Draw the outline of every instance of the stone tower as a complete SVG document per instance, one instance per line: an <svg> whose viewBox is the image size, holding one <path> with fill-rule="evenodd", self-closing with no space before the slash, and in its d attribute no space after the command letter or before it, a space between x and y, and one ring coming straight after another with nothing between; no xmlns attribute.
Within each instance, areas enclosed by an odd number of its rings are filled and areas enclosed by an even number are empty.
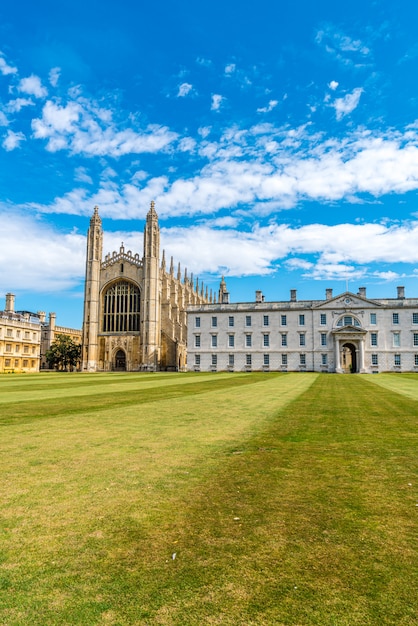
<svg viewBox="0 0 418 626"><path fill-rule="evenodd" d="M141 310L142 354L142 363L152 369L157 369L160 357L160 336L161 332L160 325L159 279L159 270L160 236L158 222L158 216L155 210L154 202L151 202L151 206L146 218L146 223L144 231L143 281L143 293Z"/></svg>
<svg viewBox="0 0 418 626"><path fill-rule="evenodd" d="M103 237L102 222L98 211L98 207L96 206L90 221L90 225L87 236L86 272L84 304L83 339L82 369L88 371L96 371L97 366L99 321L100 274L102 258L103 242Z"/></svg>

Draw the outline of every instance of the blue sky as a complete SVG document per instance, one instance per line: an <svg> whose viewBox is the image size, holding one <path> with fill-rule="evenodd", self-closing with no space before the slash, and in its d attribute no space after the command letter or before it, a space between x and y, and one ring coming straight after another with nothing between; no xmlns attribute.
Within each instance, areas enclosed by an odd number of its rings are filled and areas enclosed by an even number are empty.
<svg viewBox="0 0 418 626"><path fill-rule="evenodd" d="M159 1L43 1L1 4L0 22L0 309L7 291L16 294L16 309L56 311L59 325L82 326L85 237L93 207L98 204L106 232L105 253L118 249L122 240L126 249L141 253L143 225L151 200L155 200L165 254L215 291L224 273L233 301L253 300L255 288L263 290L266 300L287 300L291 287L298 290L298 299L323 298L328 286L336 293L365 286L369 297L396 297L396 285L405 285L407 296L418 295L418 34L418 4L412 0L363 2L248 0Z"/></svg>

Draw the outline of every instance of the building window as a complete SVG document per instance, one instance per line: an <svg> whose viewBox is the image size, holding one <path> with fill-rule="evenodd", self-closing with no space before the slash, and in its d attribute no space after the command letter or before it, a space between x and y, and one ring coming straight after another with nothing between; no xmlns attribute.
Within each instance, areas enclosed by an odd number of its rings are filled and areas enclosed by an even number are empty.
<svg viewBox="0 0 418 626"><path fill-rule="evenodd" d="M201 319L200 317L196 317L195 320L195 326L196 328L200 328L201 326Z"/></svg>
<svg viewBox="0 0 418 626"><path fill-rule="evenodd" d="M23 367L28 367L28 360L24 359L23 362Z"/></svg>
<svg viewBox="0 0 418 626"><path fill-rule="evenodd" d="M25 354L29 353L29 346L25 345L24 348L24 352Z"/></svg>
<svg viewBox="0 0 418 626"><path fill-rule="evenodd" d="M412 323L414 324L418 324L418 312L414 312L413 314L412 312Z"/></svg>
<svg viewBox="0 0 418 626"><path fill-rule="evenodd" d="M30 337L30 333L29 331L25 331L25 339L29 339Z"/></svg>
<svg viewBox="0 0 418 626"><path fill-rule="evenodd" d="M212 327L217 327L217 317L215 316L213 316L211 322Z"/></svg>
<svg viewBox="0 0 418 626"><path fill-rule="evenodd" d="M252 345L252 336L251 334L247 334L245 339L245 343L246 347L251 347Z"/></svg>
<svg viewBox="0 0 418 626"><path fill-rule="evenodd" d="M10 359L5 359L5 367L10 367L11 361ZM416 356L418 356L417 354Z"/></svg>
<svg viewBox="0 0 418 626"><path fill-rule="evenodd" d="M263 315L263 325L265 326L269 326L269 316L267 315Z"/></svg>
<svg viewBox="0 0 418 626"><path fill-rule="evenodd" d="M306 354L303 354L303 353L299 355L300 357L300 364L301 366L305 366L306 364Z"/></svg>
<svg viewBox="0 0 418 626"><path fill-rule="evenodd" d="M229 354L229 356L228 363L229 367L233 367L234 365L234 354Z"/></svg>
<svg viewBox="0 0 418 626"><path fill-rule="evenodd" d="M103 301L103 332L136 332L140 330L140 292L138 287L131 283L124 281L118 281L112 285L105 291Z"/></svg>
<svg viewBox="0 0 418 626"><path fill-rule="evenodd" d="M418 366L418 354L415 354L414 357L414 365L417 366Z"/></svg>
<svg viewBox="0 0 418 626"><path fill-rule="evenodd" d="M216 354L212 354L211 358L211 362L212 366L217 366L217 356Z"/></svg>
<svg viewBox="0 0 418 626"><path fill-rule="evenodd" d="M401 355L399 354L395 354L394 357L394 365L396 366L400 366L401 364Z"/></svg>
<svg viewBox="0 0 418 626"><path fill-rule="evenodd" d="M400 347L400 334L399 332L395 332L394 334L393 332L393 346L396 347Z"/></svg>
<svg viewBox="0 0 418 626"><path fill-rule="evenodd" d="M285 315L281 315L281 324L282 326L286 326L287 324L287 316Z"/></svg>
<svg viewBox="0 0 418 626"><path fill-rule="evenodd" d="M11 328L10 330L8 327L6 334L7 337L11 337L13 336L13 332Z"/></svg>
<svg viewBox="0 0 418 626"><path fill-rule="evenodd" d="M371 356L371 362L372 366L377 366L378 364L378 354L374 353Z"/></svg>
<svg viewBox="0 0 418 626"><path fill-rule="evenodd" d="M229 335L228 336L228 346L230 347L234 347L235 343L235 336L231 334Z"/></svg>
<svg viewBox="0 0 418 626"><path fill-rule="evenodd" d="M200 366L201 361L201 357L200 354L195 354L195 364L196 366Z"/></svg>
<svg viewBox="0 0 418 626"><path fill-rule="evenodd" d="M378 344L378 338L377 333L371 333L370 336L370 342L371 346L377 346Z"/></svg>
<svg viewBox="0 0 418 626"><path fill-rule="evenodd" d="M270 358L269 354L264 354L263 359L263 365L265 366L269 366L270 362Z"/></svg>
<svg viewBox="0 0 418 626"><path fill-rule="evenodd" d="M321 333L321 346L326 346L327 344L327 334L325 333Z"/></svg>
<svg viewBox="0 0 418 626"><path fill-rule="evenodd" d="M19 366L19 361L20 360L16 359L14 361L14 366L17 367Z"/></svg>
<svg viewBox="0 0 418 626"><path fill-rule="evenodd" d="M269 347L269 334L264 334L263 337L263 346L265 347Z"/></svg>
<svg viewBox="0 0 418 626"><path fill-rule="evenodd" d="M376 313L370 313L370 325L376 325L377 321L377 318Z"/></svg>
<svg viewBox="0 0 418 626"><path fill-rule="evenodd" d="M397 313L393 313L392 316L392 323L395 325L399 324L399 314Z"/></svg>
<svg viewBox="0 0 418 626"><path fill-rule="evenodd" d="M252 355L250 354L246 354L246 364L247 366L251 366L252 364Z"/></svg>
<svg viewBox="0 0 418 626"><path fill-rule="evenodd" d="M328 362L327 356L329 356L325 353L324 353L322 354L321 355L321 365L323 366L327 366Z"/></svg>
<svg viewBox="0 0 418 626"><path fill-rule="evenodd" d="M287 366L288 361L287 356L287 354L282 354L281 356L281 360L282 366Z"/></svg>
<svg viewBox="0 0 418 626"><path fill-rule="evenodd" d="M212 335L211 338L211 346L213 347L217 347L217 335Z"/></svg>
<svg viewBox="0 0 418 626"><path fill-rule="evenodd" d="M359 321L355 318L351 317L353 316L346 315L339 319L336 325L338 327L353 325L353 326L360 327L361 325Z"/></svg>
<svg viewBox="0 0 418 626"><path fill-rule="evenodd" d="M234 327L234 316L229 316L229 318L228 323L229 327Z"/></svg>
<svg viewBox="0 0 418 626"><path fill-rule="evenodd" d="M306 344L306 337L304 333L301 333L299 336L299 345L301 346L305 346Z"/></svg>
<svg viewBox="0 0 418 626"><path fill-rule="evenodd" d="M248 326L246 327L251 326L251 317L250 315L246 315L246 320L245 325Z"/></svg>
<svg viewBox="0 0 418 626"><path fill-rule="evenodd" d="M201 336L199 335L195 335L195 346L196 348L200 348L201 346Z"/></svg>
<svg viewBox="0 0 418 626"><path fill-rule="evenodd" d="M418 333L413 333L413 344L414 346L418 346Z"/></svg>
<svg viewBox="0 0 418 626"><path fill-rule="evenodd" d="M281 345L285 347L287 346L287 335L288 334L284 333L282 334L281 335Z"/></svg>
<svg viewBox="0 0 418 626"><path fill-rule="evenodd" d="M327 321L326 319L326 315L325 313L321 313L320 316L320 325L326 325Z"/></svg>
<svg viewBox="0 0 418 626"><path fill-rule="evenodd" d="M10 344L6 344L5 347L5 351L7 352L11 352L12 350L12 345Z"/></svg>
<svg viewBox="0 0 418 626"><path fill-rule="evenodd" d="M305 324L305 316L304 314L300 314L299 317L299 324L300 326L304 326Z"/></svg>
<svg viewBox="0 0 418 626"><path fill-rule="evenodd" d="M17 345L15 347L15 352L18 353L19 353L20 349L20 347L21 346Z"/></svg>

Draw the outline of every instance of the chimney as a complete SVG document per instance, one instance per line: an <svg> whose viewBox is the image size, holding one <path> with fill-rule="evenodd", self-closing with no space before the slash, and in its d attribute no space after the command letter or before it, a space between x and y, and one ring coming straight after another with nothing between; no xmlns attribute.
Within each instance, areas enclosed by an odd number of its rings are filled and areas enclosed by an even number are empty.
<svg viewBox="0 0 418 626"><path fill-rule="evenodd" d="M326 291L326 300L328 300L332 299L333 295L333 291L332 288L327 288Z"/></svg>
<svg viewBox="0 0 418 626"><path fill-rule="evenodd" d="M366 288L364 287L359 287L358 295L364 297L366 297Z"/></svg>
<svg viewBox="0 0 418 626"><path fill-rule="evenodd" d="M11 293L7 293L6 296L6 306L5 311L9 313L13 313L14 312L15 300L15 295Z"/></svg>
<svg viewBox="0 0 418 626"><path fill-rule="evenodd" d="M404 299L405 297L405 290L404 286L398 286L397 289L397 298L400 299Z"/></svg>
<svg viewBox="0 0 418 626"><path fill-rule="evenodd" d="M291 289L290 292L290 299L293 303L294 302L297 300L297 290L295 289Z"/></svg>
<svg viewBox="0 0 418 626"><path fill-rule="evenodd" d="M41 323L45 323L46 317L46 313L43 311L38 311L37 314L39 318Z"/></svg>
<svg viewBox="0 0 418 626"><path fill-rule="evenodd" d="M257 290L255 293L255 299L256 303L260 303L264 301L264 297L261 290Z"/></svg>

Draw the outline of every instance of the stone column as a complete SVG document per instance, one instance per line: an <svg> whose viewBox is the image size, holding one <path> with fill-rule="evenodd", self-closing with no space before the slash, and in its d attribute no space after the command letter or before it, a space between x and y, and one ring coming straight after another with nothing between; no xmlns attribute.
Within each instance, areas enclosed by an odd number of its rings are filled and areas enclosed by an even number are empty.
<svg viewBox="0 0 418 626"><path fill-rule="evenodd" d="M335 354L336 358L335 359L336 367L336 371L337 373L341 373L341 368L340 349L340 341L337 337L335 340L335 349L336 353Z"/></svg>

